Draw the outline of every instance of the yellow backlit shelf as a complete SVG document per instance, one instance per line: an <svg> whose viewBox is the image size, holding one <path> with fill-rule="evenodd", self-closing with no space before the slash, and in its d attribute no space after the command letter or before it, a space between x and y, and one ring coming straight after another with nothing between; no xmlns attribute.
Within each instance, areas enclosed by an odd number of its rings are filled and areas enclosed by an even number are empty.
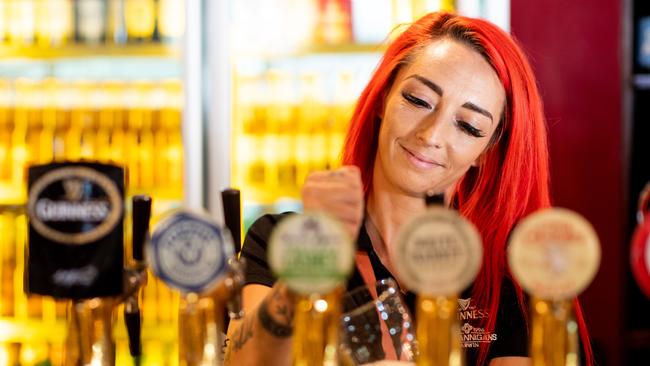
<svg viewBox="0 0 650 366"><path fill-rule="evenodd" d="M26 187L10 185L0 181L0 212L3 210L8 210L12 208L19 208L23 206L26 200Z"/></svg>
<svg viewBox="0 0 650 366"><path fill-rule="evenodd" d="M174 45L150 43L150 44L105 45L68 45L48 48L35 46L20 46L0 45L0 58L4 59L13 58L46 59L73 58L116 57L147 57L170 58L178 58L180 55L180 47Z"/></svg>
<svg viewBox="0 0 650 366"><path fill-rule="evenodd" d="M361 53L376 53L384 51L386 48L386 44L368 44L346 43L344 44L331 45L325 44L314 44L301 50L299 53L304 55L313 54L338 54Z"/></svg>
<svg viewBox="0 0 650 366"><path fill-rule="evenodd" d="M36 319L20 320L13 318L2 317L0 320L0 343L27 343L36 341L43 342L51 342L55 343L64 341L66 332L67 326L65 321L61 320L54 322L48 322L46 327L42 321Z"/></svg>

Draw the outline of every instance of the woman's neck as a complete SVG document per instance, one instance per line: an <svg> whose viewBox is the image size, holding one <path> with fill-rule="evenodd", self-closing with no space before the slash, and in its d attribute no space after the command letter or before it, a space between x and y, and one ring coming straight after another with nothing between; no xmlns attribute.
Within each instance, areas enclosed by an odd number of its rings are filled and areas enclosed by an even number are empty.
<svg viewBox="0 0 650 366"><path fill-rule="evenodd" d="M424 199L407 195L401 192L397 192L385 189L382 187L373 187L369 193L366 207L367 213L367 220L371 221L366 223L366 228L374 249L386 267L393 273L391 258L395 237L400 227L415 215L425 210Z"/></svg>

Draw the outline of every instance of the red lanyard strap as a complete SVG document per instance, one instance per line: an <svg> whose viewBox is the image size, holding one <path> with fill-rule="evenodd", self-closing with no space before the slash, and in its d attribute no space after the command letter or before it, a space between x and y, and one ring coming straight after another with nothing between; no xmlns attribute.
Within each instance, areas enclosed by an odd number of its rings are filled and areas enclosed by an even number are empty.
<svg viewBox="0 0 650 366"><path fill-rule="evenodd" d="M355 258L356 265L374 301L377 300L378 296L376 286L377 281L367 252L361 251L356 251ZM382 337L382 347L385 352L386 358L388 360L398 360L395 348L393 344L392 339L388 331L386 324L380 320L379 321Z"/></svg>

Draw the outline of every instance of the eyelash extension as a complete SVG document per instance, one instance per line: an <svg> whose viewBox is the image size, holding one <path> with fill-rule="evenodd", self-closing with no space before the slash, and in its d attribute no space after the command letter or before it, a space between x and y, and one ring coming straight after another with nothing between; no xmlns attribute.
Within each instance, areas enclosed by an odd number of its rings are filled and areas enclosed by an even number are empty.
<svg viewBox="0 0 650 366"><path fill-rule="evenodd" d="M474 127L470 124L466 122L461 120L457 120L456 122L459 128L466 133L472 136L477 137L484 137L485 135L482 131ZM428 103L406 92L402 92L402 97L410 103L416 106L425 108L430 109L432 108Z"/></svg>
<svg viewBox="0 0 650 366"><path fill-rule="evenodd" d="M403 98L407 100L410 103L416 106L425 108L430 109L432 108L428 103L406 92L402 92L402 94Z"/></svg>
<svg viewBox="0 0 650 366"><path fill-rule="evenodd" d="M482 131L474 127L470 124L466 122L461 120L457 120L456 122L459 127L460 128L465 132L472 136L477 137L484 137L485 135Z"/></svg>

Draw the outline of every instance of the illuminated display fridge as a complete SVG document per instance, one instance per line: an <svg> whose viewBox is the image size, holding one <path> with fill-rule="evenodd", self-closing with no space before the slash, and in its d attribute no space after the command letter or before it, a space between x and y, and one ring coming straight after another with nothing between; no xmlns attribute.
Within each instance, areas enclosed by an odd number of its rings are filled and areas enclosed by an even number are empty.
<svg viewBox="0 0 650 366"><path fill-rule="evenodd" d="M51 298L24 294L23 279L27 233L27 222L25 214L27 166L55 161L96 161L121 165L127 169L127 196L144 193L153 195L155 213L181 204L183 197L183 165L182 118L184 99L182 38L184 30L184 0L0 0L0 233L0 365L62 364L66 331L66 303ZM151 275L144 291L144 364L159 365L175 360L177 297ZM116 322L117 364L130 364L128 346L120 308Z"/></svg>
<svg viewBox="0 0 650 366"><path fill-rule="evenodd" d="M208 209L219 222L222 218L220 192L228 186L242 190L244 228L263 213L300 209L300 186L310 171L336 167L354 102L377 64L388 39L399 33L401 26L431 10L445 9L488 18L508 29L509 15L508 0L231 0L0 0L0 233L0 364L34 365L44 362L61 365L66 331L66 304L42 297L24 295L23 279L27 225L24 209L26 197L25 173L27 165L64 160L87 160L116 163L127 168L127 197L141 193L153 194L154 224L158 213L181 204ZM178 363L178 296L151 274L143 294L143 365L173 365ZM119 309L115 330L118 365L130 364L126 333Z"/></svg>

